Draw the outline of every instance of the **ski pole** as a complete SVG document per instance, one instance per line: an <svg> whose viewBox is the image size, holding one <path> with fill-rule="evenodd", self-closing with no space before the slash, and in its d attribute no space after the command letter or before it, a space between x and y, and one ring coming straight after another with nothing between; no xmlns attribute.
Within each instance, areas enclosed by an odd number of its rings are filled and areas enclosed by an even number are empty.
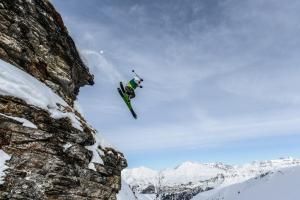
<svg viewBox="0 0 300 200"><path fill-rule="evenodd" d="M142 82L143 80L133 69L132 71L135 75L141 79Z"/></svg>

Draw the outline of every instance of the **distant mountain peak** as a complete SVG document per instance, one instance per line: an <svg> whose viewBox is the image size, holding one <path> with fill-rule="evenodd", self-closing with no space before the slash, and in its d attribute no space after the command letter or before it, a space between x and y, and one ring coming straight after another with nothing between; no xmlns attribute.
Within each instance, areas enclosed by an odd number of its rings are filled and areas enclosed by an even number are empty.
<svg viewBox="0 0 300 200"><path fill-rule="evenodd" d="M220 188L245 181L251 178L262 175L270 171L278 170L284 168L296 166L300 166L300 160L290 157L286 157L272 160L256 161L242 165L229 165L221 162L207 163L202 163L191 161L184 162L174 168L170 168L159 171L156 171L146 167L142 167L123 170L122 175L123 178L135 192L140 199L144 199L143 195L147 195L147 199L154 200L157 194L161 200L175 199L173 200L185 199L187 200L193 196L201 192L215 188Z"/></svg>

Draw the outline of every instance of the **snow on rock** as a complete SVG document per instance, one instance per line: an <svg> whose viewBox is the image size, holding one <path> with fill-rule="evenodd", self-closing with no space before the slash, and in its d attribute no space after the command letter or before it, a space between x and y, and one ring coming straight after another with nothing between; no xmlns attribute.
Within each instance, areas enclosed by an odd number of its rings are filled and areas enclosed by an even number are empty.
<svg viewBox="0 0 300 200"><path fill-rule="evenodd" d="M64 111L64 108L70 108L66 102L43 83L39 81L35 78L29 74L10 64L0 60L0 95L6 95L13 96L21 99L27 102L27 103L49 111L52 117L56 119L67 117L71 120L73 126L79 130L83 130L77 116L72 112L68 112ZM96 141L94 145L85 147L93 152L93 157L91 162L88 168L95 170L93 163L103 164L102 158L98 155L103 155L103 152L97 147L101 146L103 148L110 147L114 148L98 133L95 130L94 136ZM15 117L7 116L18 121L22 122L24 126L35 128L37 127L26 119L24 119ZM80 111L78 103L76 103L76 108Z"/></svg>
<svg viewBox="0 0 300 200"><path fill-rule="evenodd" d="M13 157L5 163L10 167L5 172L5 187L1 187L0 199L114 199L121 186L121 170L127 167L127 162L122 153L113 148L106 148L107 144L99 133L94 132L81 114L80 106L73 102L77 99L81 86L94 84L94 77L82 60L74 42L70 36L61 16L49 0L19 0L15 1L3 0L0 4L1 9L0 32L0 61L0 112L8 115L27 119L37 125L37 129L26 128L15 121L1 116L1 126L0 147ZM92 160L96 173L87 167ZM85 149L86 145L91 145L92 152ZM42 173L36 168L43 168Z"/></svg>
<svg viewBox="0 0 300 200"><path fill-rule="evenodd" d="M29 74L14 66L0 59L0 94L3 95L13 96L19 98L23 100L27 103L49 111L52 117L56 119L67 117L70 119L74 127L82 131L81 124L74 113L64 111L64 107L65 108L69 107L66 102L43 83L39 81L35 78Z"/></svg>
<svg viewBox="0 0 300 200"><path fill-rule="evenodd" d="M0 113L0 115L4 116L8 118L13 119L23 124L23 126L31 128L35 128L36 130L37 126L28 120L23 118L16 117L10 116Z"/></svg>
<svg viewBox="0 0 300 200"><path fill-rule="evenodd" d="M4 170L8 168L5 164L5 162L11 158L11 156L10 156L4 152L4 151L0 149L0 184L3 184L3 177L5 174Z"/></svg>
<svg viewBox="0 0 300 200"><path fill-rule="evenodd" d="M194 197L192 200L268 200L266 199L275 200L296 200L300 199L300 192L299 188L300 182L300 166L296 167L291 167L283 169L273 172L266 173L241 183L236 184L220 189L212 190L207 192L201 193Z"/></svg>
<svg viewBox="0 0 300 200"><path fill-rule="evenodd" d="M100 155L104 155L104 152L98 147L106 148L108 147L116 149L110 143L106 141L102 135L98 132L94 130L94 134L93 135L95 139L96 140L94 145L89 146L85 146L87 149L93 152L93 154L91 162L89 164L89 169L96 171L95 167L93 163L104 164L102 160Z"/></svg>
<svg viewBox="0 0 300 200"><path fill-rule="evenodd" d="M71 143L67 143L63 145L64 151L65 151L70 147L73 145Z"/></svg>
<svg viewBox="0 0 300 200"><path fill-rule="evenodd" d="M121 189L117 195L117 200L137 200L137 199L134 194L130 187L126 182L122 180L121 185Z"/></svg>

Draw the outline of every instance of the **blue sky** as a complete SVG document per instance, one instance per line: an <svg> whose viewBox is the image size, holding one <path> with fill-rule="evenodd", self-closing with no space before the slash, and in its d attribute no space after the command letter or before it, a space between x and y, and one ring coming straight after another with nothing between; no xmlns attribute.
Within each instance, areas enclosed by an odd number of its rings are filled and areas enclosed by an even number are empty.
<svg viewBox="0 0 300 200"><path fill-rule="evenodd" d="M280 1L276 0L170 0L161 1L157 0L148 1L143 0L52 0L62 17L82 56L95 76L96 84L92 87L85 87L80 90L79 103L86 118L97 129L116 147L125 154L130 167L146 166L158 169L174 166L186 160L205 162L222 161L228 163L238 163L289 156L300 157L300 95L299 91L300 59L299 55L300 47L300 2L295 0ZM137 96L132 103L139 117L138 121L133 119L118 94L116 88L120 80L124 82L131 78L132 67L145 79L143 90L138 88Z"/></svg>

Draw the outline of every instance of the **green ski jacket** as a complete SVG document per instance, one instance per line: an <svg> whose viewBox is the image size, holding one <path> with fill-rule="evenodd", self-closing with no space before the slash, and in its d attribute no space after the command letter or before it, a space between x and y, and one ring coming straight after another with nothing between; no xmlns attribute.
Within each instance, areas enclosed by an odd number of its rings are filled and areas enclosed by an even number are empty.
<svg viewBox="0 0 300 200"><path fill-rule="evenodd" d="M133 79L129 81L128 86L135 90L138 86L138 85L135 81L135 79Z"/></svg>

